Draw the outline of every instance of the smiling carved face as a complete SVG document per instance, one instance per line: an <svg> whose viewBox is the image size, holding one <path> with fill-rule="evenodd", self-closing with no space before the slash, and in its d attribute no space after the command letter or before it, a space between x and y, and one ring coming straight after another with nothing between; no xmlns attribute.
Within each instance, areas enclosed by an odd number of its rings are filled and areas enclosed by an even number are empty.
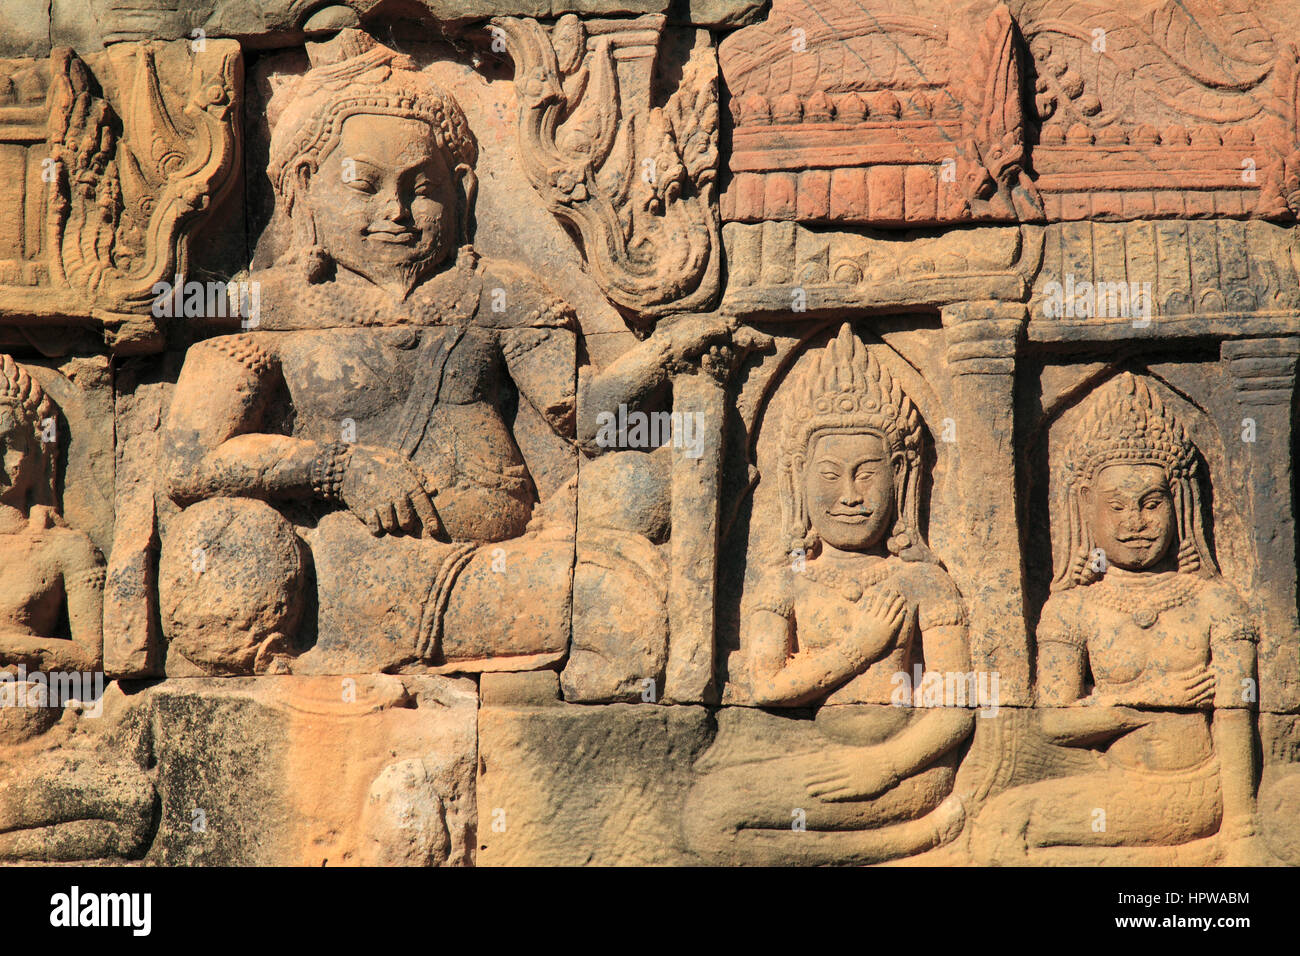
<svg viewBox="0 0 1300 956"><path fill-rule="evenodd" d="M811 525L824 543L841 551L866 551L880 544L893 520L895 503L895 474L900 465L892 458L884 441L878 434L864 432L821 435L816 441L804 473L804 490Z"/></svg>
<svg viewBox="0 0 1300 956"><path fill-rule="evenodd" d="M459 170L451 170L428 124L420 120L383 115L357 114L344 120L339 143L314 174L302 169L307 203L316 225L318 241L335 263L402 297L450 255L456 235Z"/></svg>
<svg viewBox="0 0 1300 956"><path fill-rule="evenodd" d="M1108 562L1126 570L1145 570L1154 567L1168 554L1174 539L1174 513L1172 496L1165 471L1161 466L1148 464L1113 464L1103 468L1090 485L1083 488L1081 497L1086 518L1096 546L1104 551Z"/></svg>

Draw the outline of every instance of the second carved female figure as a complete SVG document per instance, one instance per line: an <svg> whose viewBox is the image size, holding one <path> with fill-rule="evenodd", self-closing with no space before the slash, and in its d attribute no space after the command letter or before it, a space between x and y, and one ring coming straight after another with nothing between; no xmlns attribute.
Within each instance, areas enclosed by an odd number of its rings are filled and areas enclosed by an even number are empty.
<svg viewBox="0 0 1300 956"><path fill-rule="evenodd" d="M1203 526L1202 462L1183 428L1146 381L1125 372L1098 390L1086 404L1060 467L1068 537L1038 629L1037 684L1040 728L1050 742L1093 756L1093 769L1012 789L984 808L972 833L972 850L979 863L1200 865L1250 861L1255 849L1255 635L1242 600L1217 572Z"/></svg>

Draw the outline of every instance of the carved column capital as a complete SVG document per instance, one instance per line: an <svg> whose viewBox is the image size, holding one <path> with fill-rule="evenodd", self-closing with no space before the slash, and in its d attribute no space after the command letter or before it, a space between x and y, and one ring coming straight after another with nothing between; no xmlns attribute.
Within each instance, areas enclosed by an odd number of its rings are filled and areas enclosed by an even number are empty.
<svg viewBox="0 0 1300 956"><path fill-rule="evenodd" d="M236 181L239 162L238 120L243 78L241 50L234 40L204 40L200 48L181 40L116 43L102 53L81 57L67 49L55 49L47 61L26 61L30 106L0 113L0 176L18 186L17 214L0 224L0 245L17 254L11 260L0 252L0 321L32 325L90 325L99 329L116 352L143 351L161 345L157 319L150 314L160 283L170 283L186 269L190 236L207 211Z"/></svg>
<svg viewBox="0 0 1300 956"><path fill-rule="evenodd" d="M1022 303L989 301L957 303L942 309L942 320L947 335L949 364L954 374L1012 374L1024 334L1028 316L1027 307Z"/></svg>

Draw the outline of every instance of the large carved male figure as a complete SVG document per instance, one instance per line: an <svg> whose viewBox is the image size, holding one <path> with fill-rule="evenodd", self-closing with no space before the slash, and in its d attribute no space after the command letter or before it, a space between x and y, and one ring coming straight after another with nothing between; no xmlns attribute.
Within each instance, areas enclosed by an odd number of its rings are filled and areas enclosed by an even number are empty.
<svg viewBox="0 0 1300 956"><path fill-rule="evenodd" d="M596 417L576 415L578 332L573 312L524 268L479 257L468 241L475 190L476 143L458 103L403 57L354 29L310 48L314 66L273 100L270 178L297 242L289 260L253 275L262 285L258 329L201 342L187 354L166 427L165 493L186 509L165 542L160 580L163 618L171 649L206 672L243 673L275 669L292 656L314 577L320 624L314 655L331 654L328 668L385 669L414 662L453 671L548 665L566 652L574 521L533 515L538 493L511 427L515 404L529 406L563 443L592 448ZM706 352L726 329L699 324L670 336L652 336L621 361L589 377L600 408L635 405L671 365ZM191 569L194 550L203 551L203 573ZM310 655L293 668L310 669Z"/></svg>

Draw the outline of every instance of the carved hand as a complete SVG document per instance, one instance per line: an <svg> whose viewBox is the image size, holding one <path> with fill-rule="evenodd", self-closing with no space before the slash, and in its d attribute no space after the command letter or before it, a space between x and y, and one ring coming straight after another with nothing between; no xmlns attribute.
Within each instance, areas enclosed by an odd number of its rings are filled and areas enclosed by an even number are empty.
<svg viewBox="0 0 1300 956"><path fill-rule="evenodd" d="M1183 707L1194 708L1206 706L1213 701L1217 683L1214 673L1206 666L1197 666L1184 671L1139 680L1116 688L1094 693L1087 699L1089 703L1099 706L1166 707Z"/></svg>
<svg viewBox="0 0 1300 956"><path fill-rule="evenodd" d="M656 337L660 337L667 360L674 363L688 362L709 355L720 361L729 357L733 350L748 351L768 349L773 343L771 337L742 326L738 328L733 320L719 316L689 316L660 326L656 331Z"/></svg>
<svg viewBox="0 0 1300 956"><path fill-rule="evenodd" d="M350 511L367 525L372 534L432 534L439 524L427 481L418 468L398 451L371 446L353 446L342 481L340 496Z"/></svg>
<svg viewBox="0 0 1300 956"><path fill-rule="evenodd" d="M883 587L874 592L867 599L861 616L851 638L855 654L862 657L864 662L877 660L894 641L907 615L907 602L903 596L891 588Z"/></svg>
<svg viewBox="0 0 1300 956"><path fill-rule="evenodd" d="M811 796L829 802L840 802L873 798L897 785L900 778L885 760L873 759L869 750L863 750L851 755L817 755L805 777L805 788Z"/></svg>

